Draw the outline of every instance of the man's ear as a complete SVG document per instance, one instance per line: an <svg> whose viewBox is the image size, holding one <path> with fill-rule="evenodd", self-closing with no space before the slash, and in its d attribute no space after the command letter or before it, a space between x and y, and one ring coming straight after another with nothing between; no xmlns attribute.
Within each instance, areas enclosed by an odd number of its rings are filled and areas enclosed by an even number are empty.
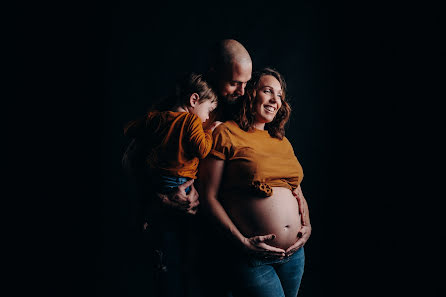
<svg viewBox="0 0 446 297"><path fill-rule="evenodd" d="M197 93L193 93L192 95L191 93L190 100L190 106L195 107L198 103L200 98L198 94Z"/></svg>

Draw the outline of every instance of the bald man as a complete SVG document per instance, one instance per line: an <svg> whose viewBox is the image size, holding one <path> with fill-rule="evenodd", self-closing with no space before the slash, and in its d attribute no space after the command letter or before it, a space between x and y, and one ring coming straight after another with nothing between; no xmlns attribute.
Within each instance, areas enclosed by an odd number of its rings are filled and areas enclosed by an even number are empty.
<svg viewBox="0 0 446 297"><path fill-rule="evenodd" d="M208 120L203 126L207 127L215 121L225 121L229 119L232 113L233 108L237 108L237 99L244 95L245 86L251 77L252 69L252 61L248 52L240 42L232 39L226 39L216 43L210 50L209 68L207 75L207 79L218 96L218 107L213 112ZM156 194L162 204L171 207L189 214L195 214L199 203L198 194L193 184L195 180L190 180L178 188L178 190L168 195ZM191 185L191 192L186 196L185 189Z"/></svg>
<svg viewBox="0 0 446 297"><path fill-rule="evenodd" d="M219 95L219 106L210 122L214 120L224 121L229 119L230 115L231 109L236 103L238 98L244 95L244 90L247 83L250 80L252 71L252 61L248 52L242 44L235 40L231 39L227 39L219 42L212 48L210 55L208 78L214 90Z"/></svg>
<svg viewBox="0 0 446 297"><path fill-rule="evenodd" d="M191 244L191 240L198 239L196 235L202 221L194 218L199 203L198 194L191 180L180 186L173 192L167 195L155 193L149 183L150 179L141 158L144 148L138 146L134 140L127 149L123 158L123 166L134 179L141 193L141 214L139 219L143 228L147 242L149 259L155 267L152 282L155 296L201 296L200 280L197 276L195 261L199 255L186 254L198 250L196 242ZM210 120L204 125L217 121L223 121L228 120L238 98L244 95L245 86L251 77L252 67L251 57L242 44L235 40L227 39L218 42L211 50L207 79L218 96L219 102L218 107L213 113ZM190 186L192 190L186 195L185 189Z"/></svg>
<svg viewBox="0 0 446 297"><path fill-rule="evenodd" d="M231 119L234 109L239 108L238 104L238 99L244 95L247 82L251 79L252 67L252 61L248 52L242 44L235 40L231 39L227 39L218 42L211 50L210 54L209 69L207 75L207 79L218 96L218 106L204 126L208 126L215 121L219 121L223 122ZM221 262L224 258L222 254L226 252L222 243L221 245L221 239L209 223L212 223L204 216L200 216L194 221L196 224L194 230L191 230L191 237L197 240L188 249L199 251L191 258L196 260L194 268L200 270L189 277L189 283L197 279L200 286L197 295L205 297L232 297L230 284L225 281L227 277L226 272ZM202 185L207 181L203 180L197 182Z"/></svg>

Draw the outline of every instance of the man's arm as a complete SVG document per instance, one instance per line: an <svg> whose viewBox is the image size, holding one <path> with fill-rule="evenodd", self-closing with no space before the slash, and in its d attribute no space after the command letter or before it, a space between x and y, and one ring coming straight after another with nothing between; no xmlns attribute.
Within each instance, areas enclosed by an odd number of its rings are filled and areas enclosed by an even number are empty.
<svg viewBox="0 0 446 297"><path fill-rule="evenodd" d="M198 197L199 197L198 193L195 188L193 184L195 180L192 179L179 186L178 186L177 190L169 194L165 194L155 193L155 197L157 197L162 204L185 212L192 215L196 214L199 203ZM192 190L186 195L185 189L190 186Z"/></svg>
<svg viewBox="0 0 446 297"><path fill-rule="evenodd" d="M135 179L137 186L141 188L142 192L146 199L152 199L152 196L158 199L162 204L185 212L191 214L195 214L199 203L198 198L198 193L193 185L194 180L191 180L178 187L177 190L166 195L154 192L150 182L152 179L153 174L148 171L144 163L144 159L142 156L144 152L144 148L143 145L135 140L133 140L129 145L123 157L122 162L123 167L129 176ZM191 191L186 195L185 189L191 185Z"/></svg>

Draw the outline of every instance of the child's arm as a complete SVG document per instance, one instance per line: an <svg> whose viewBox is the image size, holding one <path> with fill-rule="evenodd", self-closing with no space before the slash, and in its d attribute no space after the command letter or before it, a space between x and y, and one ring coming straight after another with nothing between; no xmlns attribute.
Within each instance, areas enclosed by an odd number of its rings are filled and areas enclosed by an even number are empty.
<svg viewBox="0 0 446 297"><path fill-rule="evenodd" d="M210 125L209 129L212 131L221 124L223 123L220 121L216 121L214 122Z"/></svg>
<svg viewBox="0 0 446 297"><path fill-rule="evenodd" d="M191 150L198 158L202 159L206 157L210 151L212 146L212 131L222 122L213 123L209 129L204 130L201 122L199 118L195 116L191 122L189 129L189 141Z"/></svg>

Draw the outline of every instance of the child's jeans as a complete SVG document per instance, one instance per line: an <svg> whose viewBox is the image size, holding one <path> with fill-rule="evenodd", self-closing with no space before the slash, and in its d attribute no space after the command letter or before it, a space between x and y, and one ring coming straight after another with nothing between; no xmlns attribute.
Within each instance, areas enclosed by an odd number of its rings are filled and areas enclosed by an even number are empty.
<svg viewBox="0 0 446 297"><path fill-rule="evenodd" d="M179 186L190 180L190 178L173 176L159 175L156 187L158 192L162 194L167 194L173 191ZM190 193L191 188L190 185L189 187L185 189L186 194Z"/></svg>

